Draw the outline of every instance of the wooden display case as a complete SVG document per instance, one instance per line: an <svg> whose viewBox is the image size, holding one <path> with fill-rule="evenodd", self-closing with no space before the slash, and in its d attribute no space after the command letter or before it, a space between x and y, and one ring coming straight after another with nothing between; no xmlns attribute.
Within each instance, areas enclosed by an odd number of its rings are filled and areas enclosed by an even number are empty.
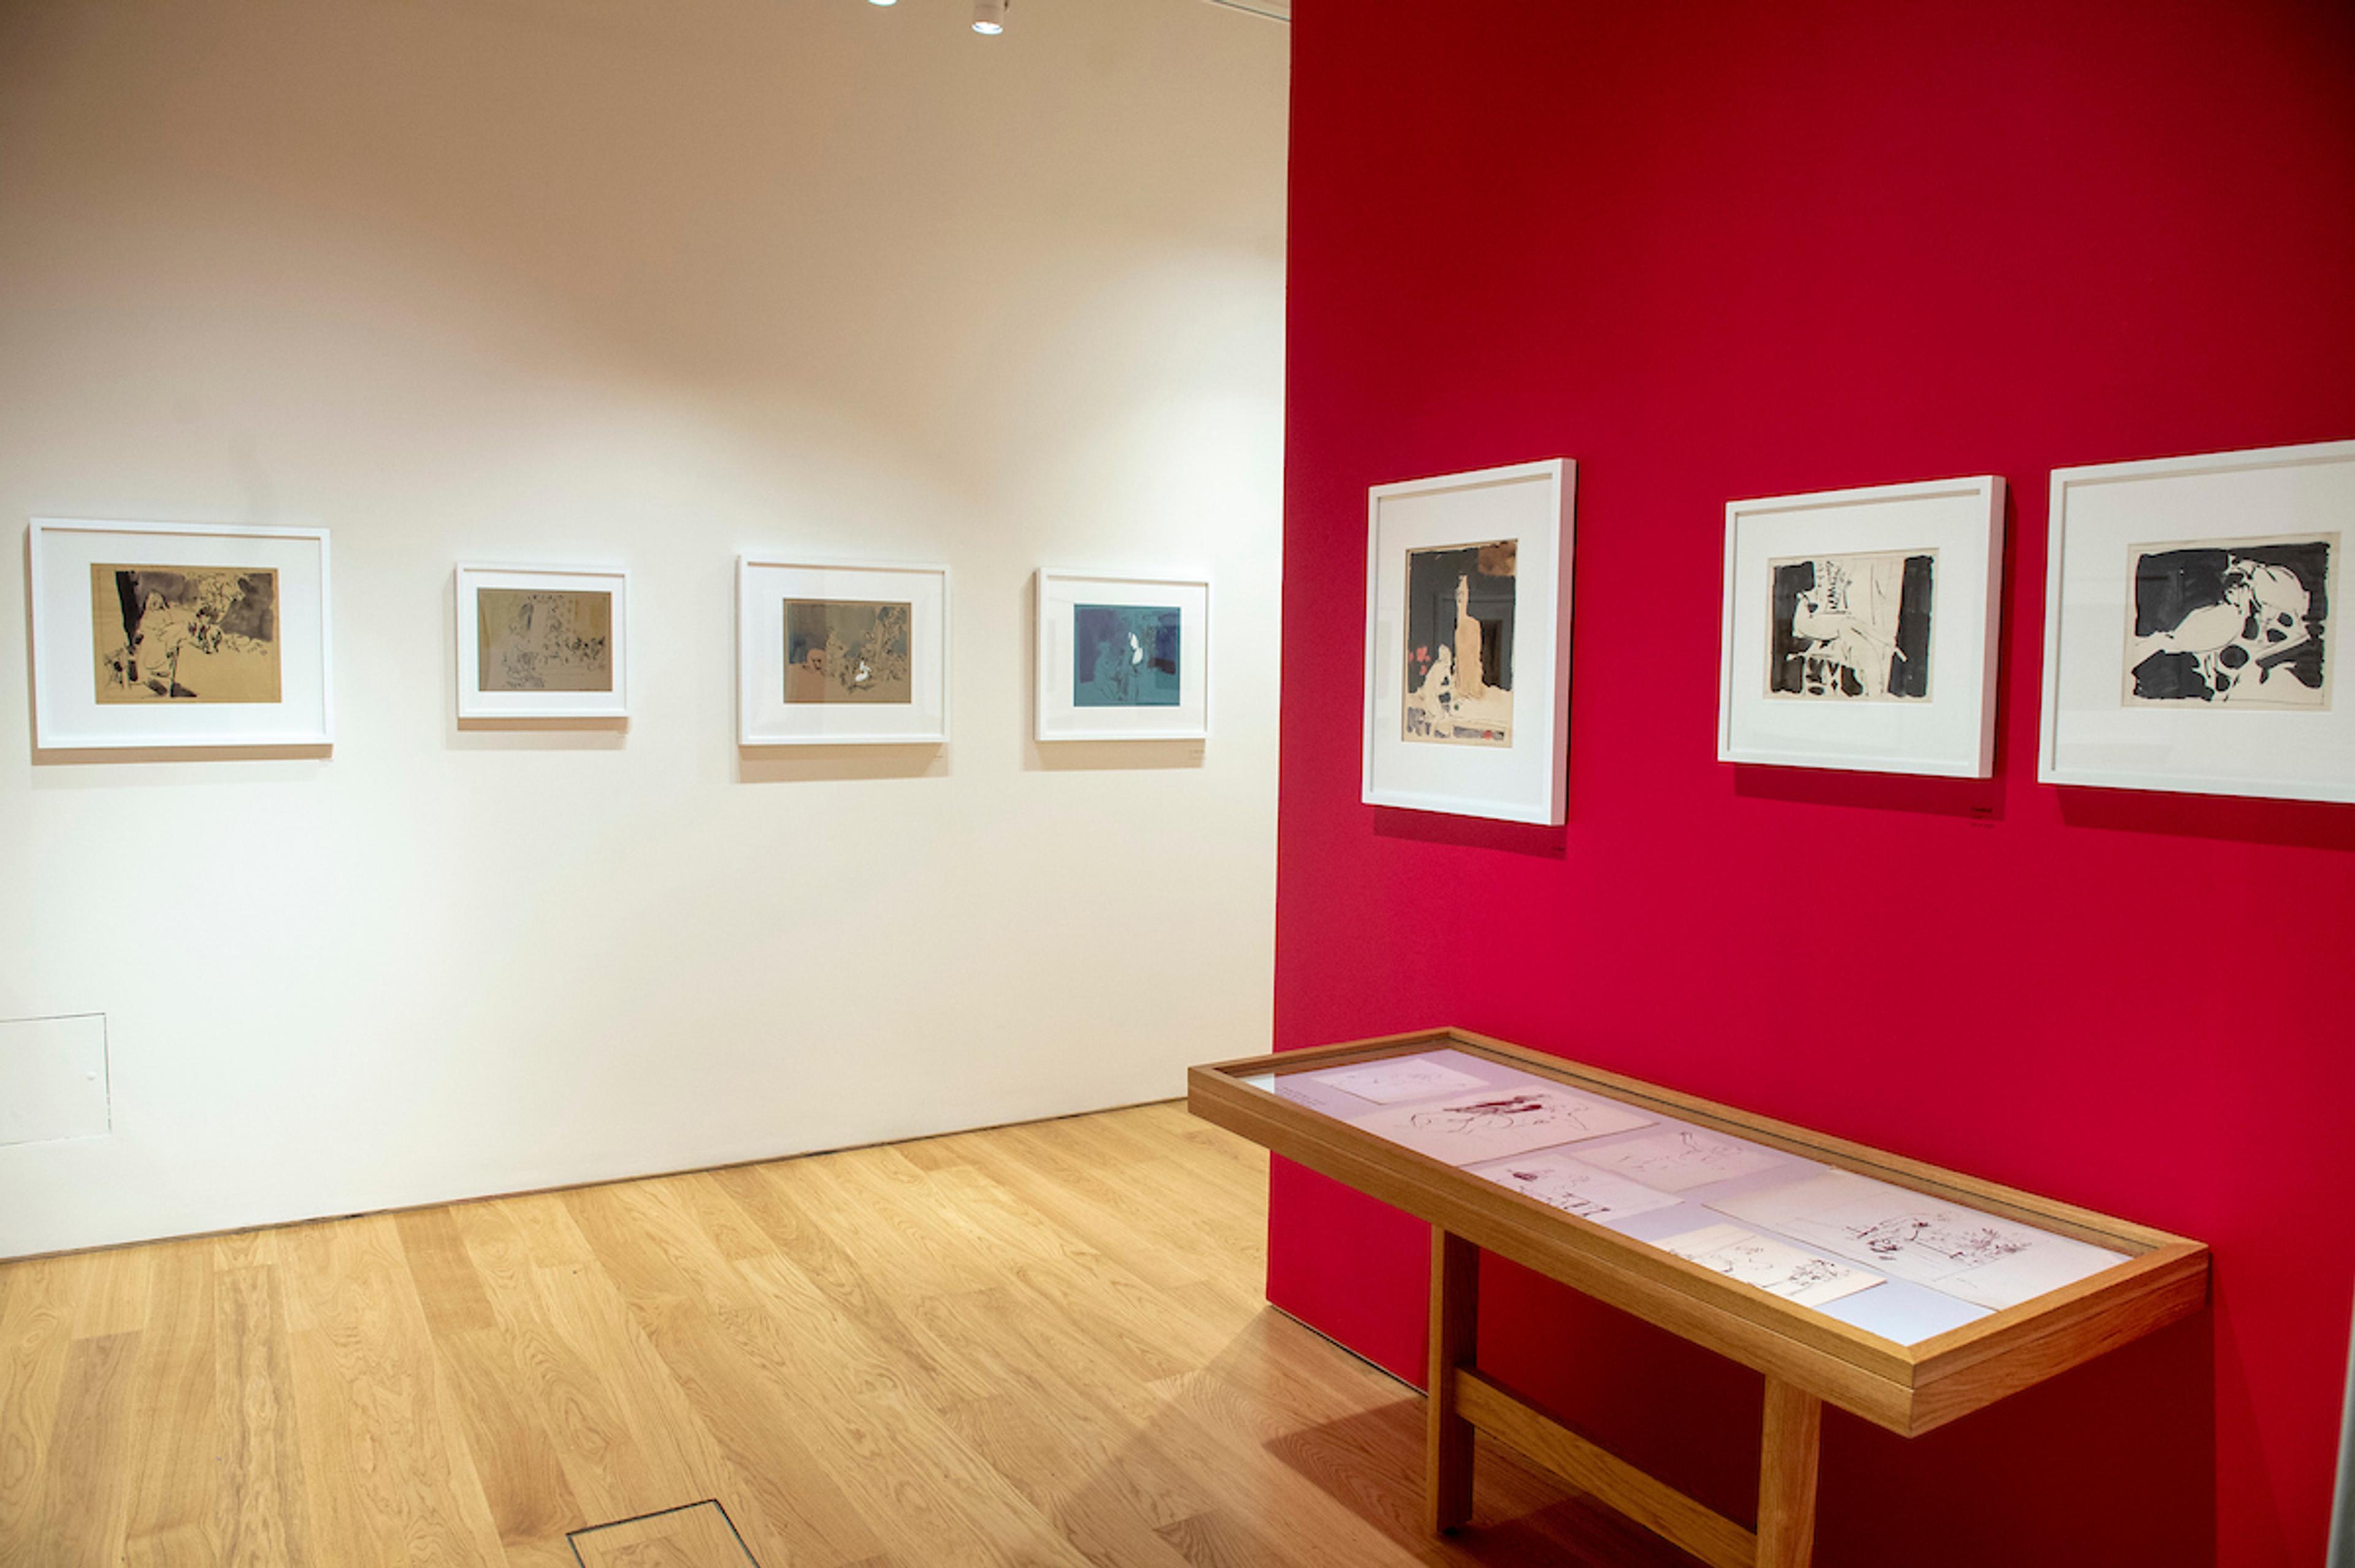
<svg viewBox="0 0 2355 1568"><path fill-rule="evenodd" d="M1520 1047L1451 1029L1200 1065L1188 1074L1192 1113L1430 1222L1433 1229L1427 1517L1434 1531L1456 1528L1469 1517L1473 1432L1483 1429L1716 1568L1796 1568L1811 1560L1819 1411L1826 1403L1909 1437L1933 1429L2203 1308L2208 1297L2209 1251L2200 1243ZM1742 1282L1276 1092L1280 1077L1438 1051L1457 1052L1636 1110L1664 1125L1700 1128L2120 1254L2122 1260L2068 1284L1908 1344ZM1491 1251L1760 1371L1767 1379L1759 1520L1755 1530L1728 1519L1622 1461L1482 1373L1476 1355L1477 1253Z"/></svg>

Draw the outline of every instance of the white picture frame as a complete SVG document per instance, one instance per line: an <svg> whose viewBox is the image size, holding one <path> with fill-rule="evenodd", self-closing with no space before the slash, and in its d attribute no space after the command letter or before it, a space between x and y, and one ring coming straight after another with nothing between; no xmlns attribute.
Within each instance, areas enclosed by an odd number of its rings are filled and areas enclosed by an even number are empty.
<svg viewBox="0 0 2355 1568"><path fill-rule="evenodd" d="M945 565L833 562L790 555L744 554L738 560L738 683L740 745L750 747L840 744L944 744L948 738L949 571ZM849 635L841 651L845 660L878 654L902 634L907 641L904 670L894 658L865 657L865 672L833 682L812 659L794 665L795 692L830 694L842 684L841 696L788 695L788 635L807 639L811 626L789 625L789 604L839 607L858 623L815 626L833 641ZM818 623L836 613L830 608L815 617Z"/></svg>
<svg viewBox="0 0 2355 1568"><path fill-rule="evenodd" d="M2355 698L2337 684L2347 676L2345 594L2355 590L2343 556L2355 543L2355 440L2055 469L2051 478L2038 780L2050 784L2337 802L2355 801ZM2135 622L2137 597L2158 598L2173 561L2196 560L2202 545L2227 560L2256 560L2264 570L2243 573L2242 605L2209 607L2242 625L2281 620L2286 635L2311 637L2320 687L2305 688L2294 667L2304 655L2240 635L2212 651L2191 647L2210 640L2190 617L2146 638ZM2335 541L2322 554L2322 620L2290 619L2261 584L2286 576L2288 596L2311 595L2307 583L2272 557L2321 540ZM2147 697L2141 667L2156 653L2197 688L2217 678L2208 696Z"/></svg>
<svg viewBox="0 0 2355 1568"><path fill-rule="evenodd" d="M1576 464L1552 459L1374 486L1369 492L1367 624L1361 798L1370 805L1551 826L1566 821ZM1450 688L1456 650L1482 660L1481 678L1468 697ZM1408 629L1437 616L1451 627L1449 637L1408 647ZM1475 594L1487 595L1487 614L1458 616ZM1440 578L1456 578L1456 606L1448 605ZM1509 560L1490 551L1509 543Z"/></svg>
<svg viewBox="0 0 2355 1568"><path fill-rule="evenodd" d="M455 569L457 714L461 720L616 720L629 717L629 573L625 568L592 566L519 566L461 563ZM523 629L523 645L495 644L485 660L483 596L486 591L535 596L605 596L602 620L577 628L560 624L552 628L536 603L517 607L536 623ZM530 666L543 666L546 684L535 688L494 681L524 679ZM603 677L604 686L578 684Z"/></svg>
<svg viewBox="0 0 2355 1568"><path fill-rule="evenodd" d="M1985 779L1994 774L2006 485L1999 475L1977 476L1735 501L1727 505L1717 758L1728 763Z"/></svg>
<svg viewBox="0 0 2355 1568"><path fill-rule="evenodd" d="M1208 576L1040 569L1034 576L1037 644L1034 736L1040 742L1073 741L1207 741L1209 731L1209 623L1211 583ZM1082 642L1097 642L1092 665L1108 672L1099 678L1081 668ZM1130 625L1131 613L1143 613L1151 622ZM1125 657L1110 644L1107 636L1124 644Z"/></svg>
<svg viewBox="0 0 2355 1568"><path fill-rule="evenodd" d="M331 748L334 737L329 534L324 528L36 517L29 524L31 629L34 648L36 749L44 750ZM155 630L127 599L102 619L97 603L101 571L112 569L120 592L145 599L155 615ZM159 579L144 592L120 587L125 573L148 570ZM267 577L269 603L260 606L256 581ZM207 688L238 694L208 698Z"/></svg>

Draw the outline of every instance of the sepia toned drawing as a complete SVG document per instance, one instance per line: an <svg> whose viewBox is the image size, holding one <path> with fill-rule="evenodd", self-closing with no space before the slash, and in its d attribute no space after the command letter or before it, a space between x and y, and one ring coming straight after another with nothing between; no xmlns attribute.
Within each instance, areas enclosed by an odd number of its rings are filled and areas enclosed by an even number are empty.
<svg viewBox="0 0 2355 1568"><path fill-rule="evenodd" d="M1929 699L1936 551L1900 551L1837 554L1771 560L1767 696L1775 699L1865 701Z"/></svg>
<svg viewBox="0 0 2355 1568"><path fill-rule="evenodd" d="M613 628L613 593L604 591L549 591L483 587L476 591L478 690L485 692L578 691L608 692L614 690Z"/></svg>
<svg viewBox="0 0 2355 1568"><path fill-rule="evenodd" d="M1426 1106L1399 1106L1352 1118L1356 1125L1386 1138L1455 1166L1466 1166L1650 1125L1652 1119L1612 1102L1581 1094L1532 1079L1524 1086L1492 1087L1455 1095Z"/></svg>
<svg viewBox="0 0 2355 1568"><path fill-rule="evenodd" d="M1516 1158L1481 1169L1475 1174L1528 1194L1557 1209L1593 1221L1618 1220L1677 1204L1680 1200L1594 1168L1572 1156L1557 1153L1541 1153Z"/></svg>
<svg viewBox="0 0 2355 1568"><path fill-rule="evenodd" d="M2332 572L2340 536L2335 533L2269 539L2219 539L2129 547L2129 603L2124 700L2127 706L2192 707L2325 710L2330 704L2328 635Z"/></svg>
<svg viewBox="0 0 2355 1568"><path fill-rule="evenodd" d="M274 705L282 700L281 642L278 609L278 573L272 569L99 565L91 566L96 700L101 705L172 701Z"/></svg>
<svg viewBox="0 0 2355 1568"><path fill-rule="evenodd" d="M1073 702L1075 707L1173 707L1180 704L1180 608L1174 606L1079 603L1073 607Z"/></svg>
<svg viewBox="0 0 2355 1568"><path fill-rule="evenodd" d="M1514 641L1518 546L1514 539L1408 551L1406 560L1403 736L1408 741L1498 747L1510 746L1513 734Z"/></svg>
<svg viewBox="0 0 2355 1568"><path fill-rule="evenodd" d="M1661 1240L1655 1244L1670 1253L1804 1306L1819 1307L1883 1283L1880 1278L1841 1263L1796 1249L1732 1224L1719 1224Z"/></svg>
<svg viewBox="0 0 2355 1568"><path fill-rule="evenodd" d="M912 705L911 605L908 603L787 599L783 603L785 657L783 700L788 704L855 703Z"/></svg>

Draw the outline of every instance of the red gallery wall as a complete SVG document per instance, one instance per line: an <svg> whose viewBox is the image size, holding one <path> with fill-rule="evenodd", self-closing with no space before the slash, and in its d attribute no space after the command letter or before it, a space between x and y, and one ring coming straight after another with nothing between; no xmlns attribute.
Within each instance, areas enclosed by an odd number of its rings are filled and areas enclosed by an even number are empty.
<svg viewBox="0 0 2355 1568"><path fill-rule="evenodd" d="M1828 1416L1819 1562L1841 1565L2317 1565L2324 1550L2355 1247L2355 807L2054 789L2034 782L2048 473L2054 466L2355 436L2355 5L2078 0L1636 5L1569 0L1297 0L1295 30L1284 723L1276 997L1284 1048L1451 1021L2205 1239L2216 1249L2213 1311L1914 1442ZM1733 767L1713 761L1723 507L1730 498L1987 473L2010 480L1998 776L1984 783ZM1579 461L1569 825L1557 831L1375 809L1359 804L1366 488L1376 483L1558 454ZM1744 1518L1753 1501L1758 1379L1492 1261L1485 1278L1485 1357L1639 1460ZM1278 1162L1269 1291L1279 1305L1420 1381L1427 1232L1394 1212Z"/></svg>

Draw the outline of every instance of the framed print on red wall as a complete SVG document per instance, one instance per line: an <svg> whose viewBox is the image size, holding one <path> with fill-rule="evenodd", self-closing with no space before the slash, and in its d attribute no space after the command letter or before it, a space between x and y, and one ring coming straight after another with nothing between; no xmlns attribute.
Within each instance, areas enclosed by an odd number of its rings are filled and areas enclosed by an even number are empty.
<svg viewBox="0 0 2355 1568"><path fill-rule="evenodd" d="M1565 820L1575 464L1555 459L1375 486L1369 496L1362 799L1369 804L1559 827Z"/></svg>
<svg viewBox="0 0 2355 1568"><path fill-rule="evenodd" d="M1993 774L2005 483L1999 476L1980 476L1732 502L1727 507L1718 757L1733 763L1981 778Z"/></svg>
<svg viewBox="0 0 2355 1568"><path fill-rule="evenodd" d="M2344 548L2355 539L2355 441L2058 469L2052 475L2039 780L2048 784L2342 802L2355 801L2355 707L2339 688Z"/></svg>

